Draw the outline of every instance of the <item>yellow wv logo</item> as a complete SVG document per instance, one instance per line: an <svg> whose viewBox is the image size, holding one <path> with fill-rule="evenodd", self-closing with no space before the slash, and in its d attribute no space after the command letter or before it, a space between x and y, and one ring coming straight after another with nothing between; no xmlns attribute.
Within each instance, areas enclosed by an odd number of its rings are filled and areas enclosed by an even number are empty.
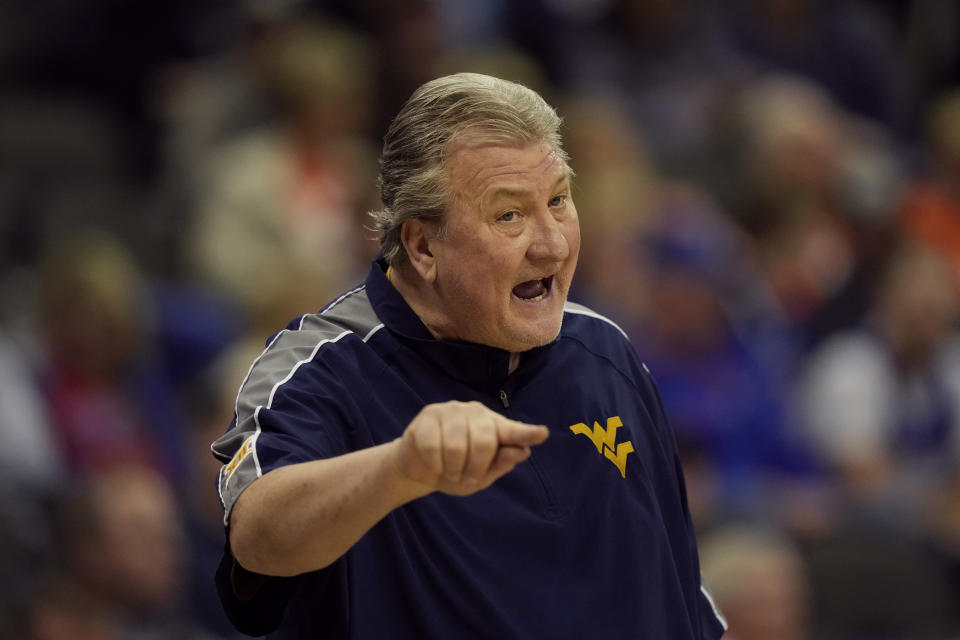
<svg viewBox="0 0 960 640"><path fill-rule="evenodd" d="M225 478L224 482L229 482L230 478L244 458L253 451L253 444L254 436L250 436L245 440L240 448L235 454L229 463L224 467L223 472Z"/></svg>
<svg viewBox="0 0 960 640"><path fill-rule="evenodd" d="M628 454L634 451L634 447L631 441L622 442L616 445L616 430L624 425L618 415L607 419L605 428L600 426L599 422L594 421L592 429L584 423L577 423L568 428L575 434L581 434L586 436L592 441L596 448L618 468L621 474L625 478L626 461Z"/></svg>

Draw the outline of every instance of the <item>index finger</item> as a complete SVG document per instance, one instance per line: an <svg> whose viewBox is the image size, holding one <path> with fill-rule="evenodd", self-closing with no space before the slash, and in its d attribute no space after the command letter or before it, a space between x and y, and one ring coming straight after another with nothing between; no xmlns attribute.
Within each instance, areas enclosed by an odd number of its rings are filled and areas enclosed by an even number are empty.
<svg viewBox="0 0 960 640"><path fill-rule="evenodd" d="M549 435L549 429L543 425L533 425L509 419L498 415L496 421L498 445L525 446L531 446L540 444L546 440Z"/></svg>

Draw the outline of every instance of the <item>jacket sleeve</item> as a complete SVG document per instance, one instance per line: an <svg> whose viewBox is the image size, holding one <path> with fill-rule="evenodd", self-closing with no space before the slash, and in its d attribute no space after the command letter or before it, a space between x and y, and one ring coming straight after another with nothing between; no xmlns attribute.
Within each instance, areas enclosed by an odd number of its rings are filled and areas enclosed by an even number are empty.
<svg viewBox="0 0 960 640"><path fill-rule="evenodd" d="M227 432L212 444L213 453L223 463L217 479L218 490L224 510L225 540L223 556L215 576L217 591L227 616L239 631L254 636L261 636L276 630L283 619L289 603L305 576L285 578L265 576L247 570L234 559L229 543L229 529L232 507L242 492L266 473L282 466L341 455L349 450L351 425L356 424L356 399L346 391L338 369L343 363L320 348L324 336L312 336L306 332L282 332L271 340L263 354L254 362L237 395L234 420Z"/></svg>

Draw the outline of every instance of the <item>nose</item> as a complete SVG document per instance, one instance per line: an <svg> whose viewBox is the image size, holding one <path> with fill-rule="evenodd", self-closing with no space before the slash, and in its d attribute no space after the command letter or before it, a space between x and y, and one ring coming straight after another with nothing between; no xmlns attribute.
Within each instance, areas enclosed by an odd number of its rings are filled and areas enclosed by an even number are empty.
<svg viewBox="0 0 960 640"><path fill-rule="evenodd" d="M560 223L547 211L539 217L533 233L532 240L527 250L527 258L533 262L563 262L570 256L570 247L569 242Z"/></svg>

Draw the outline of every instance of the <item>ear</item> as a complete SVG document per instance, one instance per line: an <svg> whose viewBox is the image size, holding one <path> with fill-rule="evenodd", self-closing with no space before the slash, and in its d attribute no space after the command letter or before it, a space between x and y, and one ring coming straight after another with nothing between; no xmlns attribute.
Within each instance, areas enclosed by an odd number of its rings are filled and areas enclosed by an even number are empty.
<svg viewBox="0 0 960 640"><path fill-rule="evenodd" d="M431 250L431 246L436 238L435 225L415 218L405 221L401 229L401 240L409 259L410 263L424 281L431 283L436 279L437 269L436 260Z"/></svg>

